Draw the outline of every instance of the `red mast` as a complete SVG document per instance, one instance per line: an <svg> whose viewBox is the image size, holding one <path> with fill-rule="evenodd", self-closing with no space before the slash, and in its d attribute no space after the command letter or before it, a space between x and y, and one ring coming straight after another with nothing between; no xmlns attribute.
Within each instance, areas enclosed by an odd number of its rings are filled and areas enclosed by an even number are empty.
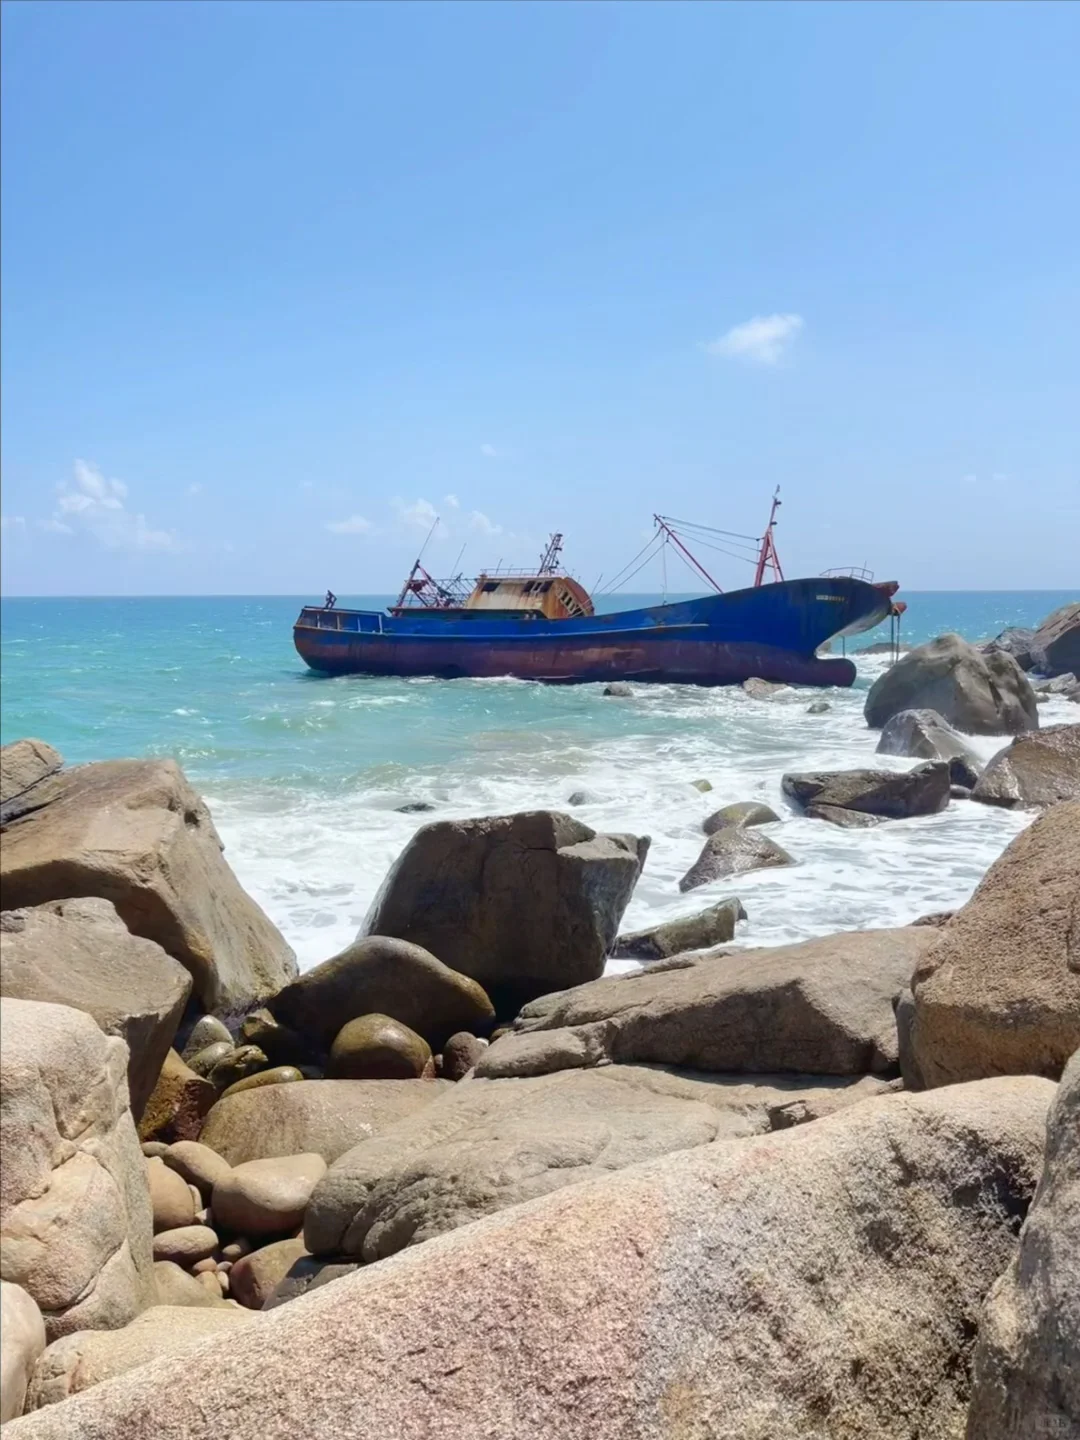
<svg viewBox="0 0 1080 1440"><path fill-rule="evenodd" d="M762 537L754 579L754 587L759 587L763 584L766 568L772 568L776 581L783 581L784 578L777 551L773 532L777 523L777 512L781 503L779 496L779 485L777 487L772 500L770 516L766 532Z"/></svg>

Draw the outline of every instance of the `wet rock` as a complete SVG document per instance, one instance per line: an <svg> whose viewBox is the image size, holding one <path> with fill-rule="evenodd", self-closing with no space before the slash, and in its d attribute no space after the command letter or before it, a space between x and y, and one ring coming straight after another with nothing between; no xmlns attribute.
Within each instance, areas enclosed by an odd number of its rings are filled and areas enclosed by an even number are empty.
<svg viewBox="0 0 1080 1440"><path fill-rule="evenodd" d="M711 835L725 828L745 828L777 822L781 819L771 807L760 802L738 802L723 807L709 815L702 824L706 835Z"/></svg>
<svg viewBox="0 0 1080 1440"><path fill-rule="evenodd" d="M364 924L368 935L391 935L424 947L455 970L479 982L499 1008L509 1011L538 993L598 977L645 859L648 842L634 837L599 834L567 814L539 811L512 815L433 823L420 829L390 870ZM455 1029L477 1029L463 1014L440 1036L430 1036L423 1027L386 1005L371 1005L418 1030L437 1050ZM288 1019L275 1002L274 1013Z"/></svg>
<svg viewBox="0 0 1080 1440"><path fill-rule="evenodd" d="M264 1052L271 1067L292 1066L299 1067L318 1063L325 1058L325 1048L299 1031L278 1021L268 1009L263 1008L246 1017L239 1028L238 1042L256 1046Z"/></svg>
<svg viewBox="0 0 1080 1440"><path fill-rule="evenodd" d="M791 688L785 684L767 681L758 677L751 677L742 683L742 688L746 694L752 698L762 700L772 700L778 692Z"/></svg>
<svg viewBox="0 0 1080 1440"><path fill-rule="evenodd" d="M706 842L696 862L679 882L679 891L686 892L710 883L714 880L761 868L791 865L795 863L792 857L781 847L769 838L752 829L729 827L714 833Z"/></svg>
<svg viewBox="0 0 1080 1440"><path fill-rule="evenodd" d="M180 1139L197 1139L205 1116L216 1099L217 1093L208 1080L190 1069L174 1050L169 1049L151 1096L146 1105L138 1127L139 1138L145 1142L156 1139L169 1144Z"/></svg>
<svg viewBox="0 0 1080 1440"><path fill-rule="evenodd" d="M303 1239L289 1238L263 1247L238 1260L230 1271L230 1292L241 1305L250 1310L261 1310L276 1288L289 1272L295 1262L308 1254Z"/></svg>
<svg viewBox="0 0 1080 1440"><path fill-rule="evenodd" d="M229 1085L222 1093L222 1098L248 1090L268 1085L299 1082L305 1079L304 1075L297 1067L290 1065L283 1065L252 1074Z"/></svg>
<svg viewBox="0 0 1080 1440"><path fill-rule="evenodd" d="M227 1161L206 1144L192 1141L180 1141L168 1147L162 1157L166 1166L177 1173L186 1184L195 1186L204 1202L209 1200L214 1184L226 1175L231 1168Z"/></svg>
<svg viewBox="0 0 1080 1440"><path fill-rule="evenodd" d="M604 697L611 698L632 698L634 693L632 688L629 684L622 682L613 682L605 686L602 693Z"/></svg>
<svg viewBox="0 0 1080 1440"><path fill-rule="evenodd" d="M191 1070L204 1078L208 1078L214 1066L222 1059L232 1054L234 1050L234 1043L231 1039L224 1041L215 1041L201 1050L193 1054L186 1063Z"/></svg>
<svg viewBox="0 0 1080 1440"><path fill-rule="evenodd" d="M296 1231L301 1223L314 1186L326 1171L326 1164L318 1154L305 1153L291 1156L252 1161L237 1166L214 1186L212 1206L216 1222L227 1231L251 1237L280 1237Z"/></svg>
<svg viewBox="0 0 1080 1440"><path fill-rule="evenodd" d="M1080 1041L1080 971L1077 967L1077 897L1080 892L1080 801L1054 807L1014 839L914 970L912 981L916 1014L912 1040L918 1065L930 1087L1001 1074L1028 1073L1057 1078Z"/></svg>
<svg viewBox="0 0 1080 1440"><path fill-rule="evenodd" d="M981 735L1016 734L1039 728L1034 692L1026 676L1010 655L1000 651L984 655L958 636L950 633L908 652L872 685L863 710L870 728L881 728L897 713L910 710L935 710L946 723L965 733Z"/></svg>
<svg viewBox="0 0 1080 1440"><path fill-rule="evenodd" d="M1023 671L1040 670L1046 661L1045 652L1036 640L1035 631L1024 627L1008 627L992 640L984 642L976 647L984 654L1000 651L1011 655Z"/></svg>
<svg viewBox="0 0 1080 1440"><path fill-rule="evenodd" d="M1045 1159L1041 1180L1021 1232L1019 1250L990 1292L981 1320L974 1359L972 1395L967 1432L969 1440L1057 1440L1080 1434L1080 1197L1080 1051L1068 1064L1047 1119Z"/></svg>
<svg viewBox="0 0 1080 1440"><path fill-rule="evenodd" d="M955 783L968 783L967 776L975 776L970 782L973 786L982 768L979 758L959 733L944 721L936 712L929 710L906 710L891 716L882 729L876 749L877 753L929 760L943 760L950 763L950 776ZM953 770L954 761L958 768Z"/></svg>
<svg viewBox="0 0 1080 1440"><path fill-rule="evenodd" d="M238 1082L256 1075L267 1067L268 1063L267 1055L256 1046L250 1045L242 1045L219 1057L207 1072L207 1077L218 1091L222 1092Z"/></svg>
<svg viewBox="0 0 1080 1440"><path fill-rule="evenodd" d="M1040 1165L1049 1083L1023 1076L869 1101L817 1122L731 1144L700 1146L576 1185L450 1234L395 1263L366 1268L189 1354L152 1363L25 1420L19 1440L223 1440L363 1440L447 1433L448 1414L456 1440L524 1434L570 1440L679 1435L798 1440L827 1425L859 1440L954 1436L961 1433L968 1401L970 1352L982 1299L1015 1250L1017 1218L1028 1205ZM462 1320L464 1296L480 1297Z"/></svg>
<svg viewBox="0 0 1080 1440"><path fill-rule="evenodd" d="M1065 801L1080 799L1080 724L1065 724L1046 728L1034 734L1017 737L991 760L975 785L972 798L983 803L1011 808L1037 807L1043 808Z"/></svg>
<svg viewBox="0 0 1080 1440"><path fill-rule="evenodd" d="M460 1032L448 1040L444 1048L442 1058L443 1062L442 1073L445 1080L455 1082L460 1080L475 1066L487 1047L488 1042L466 1032Z"/></svg>
<svg viewBox="0 0 1080 1440"><path fill-rule="evenodd" d="M1077 677L1071 673L1068 673L1037 683L1035 687L1037 696L1046 696L1063 695L1067 697L1071 695L1078 685Z"/></svg>
<svg viewBox="0 0 1080 1440"><path fill-rule="evenodd" d="M396 813L405 814L410 814L429 813L435 810L435 805L426 801L411 801L395 808Z"/></svg>
<svg viewBox="0 0 1080 1440"><path fill-rule="evenodd" d="M421 1077L432 1058L431 1049L423 1038L407 1027L385 1015L372 1014L359 1017L345 1024L335 1039L329 1056L328 1077L332 1079L373 1080L392 1079L402 1080Z"/></svg>
<svg viewBox="0 0 1080 1440"><path fill-rule="evenodd" d="M262 1306L266 1312L300 1297L327 1284L354 1274L359 1267L359 1262L334 1258L327 1258L304 1255L295 1261Z"/></svg>
<svg viewBox="0 0 1080 1440"><path fill-rule="evenodd" d="M251 1160L315 1151L328 1163L347 1150L432 1103L448 1086L444 1081L394 1080L363 1081L345 1080L324 1080L259 1088L223 1098L210 1111L201 1137L204 1143L234 1165Z"/></svg>
<svg viewBox="0 0 1080 1440"><path fill-rule="evenodd" d="M95 897L66 900L4 913L0 918L0 996L65 1005L89 1013L105 1033L122 1038L129 1052L127 1072L132 1112L138 1121L152 1092L192 987L190 974L156 943L131 934L109 901Z"/></svg>
<svg viewBox="0 0 1080 1440"><path fill-rule="evenodd" d="M585 790L576 790L568 797L567 804L574 807L590 804L598 803L598 798L592 792Z"/></svg>
<svg viewBox="0 0 1080 1440"><path fill-rule="evenodd" d="M734 938L736 922L747 918L744 908L737 897L728 897L697 913L617 937L612 949L612 958L627 958L654 961L685 952L704 949L729 942Z"/></svg>
<svg viewBox="0 0 1080 1440"><path fill-rule="evenodd" d="M29 1380L34 1368L46 1345L45 1325L40 1310L33 1298L20 1286L5 1280L0 1280L0 1425L22 1414Z"/></svg>
<svg viewBox="0 0 1080 1440"><path fill-rule="evenodd" d="M810 703L807 707L806 713L812 715L818 715L830 712L832 708L831 702L819 700Z"/></svg>
<svg viewBox="0 0 1080 1440"><path fill-rule="evenodd" d="M125 1324L152 1300L151 1210L145 1172L147 1162L142 1155L128 1104L126 1047L119 1038L104 1035L90 1015L70 1007L5 998L0 1012L0 1274L30 1294L43 1314L49 1339L90 1325L104 1328Z"/></svg>
<svg viewBox="0 0 1080 1440"><path fill-rule="evenodd" d="M1061 607L1045 619L1036 631L1035 644L1044 651L1045 659L1041 667L1047 674L1054 675L1069 673L1080 676L1080 602L1072 602Z"/></svg>
<svg viewBox="0 0 1080 1440"><path fill-rule="evenodd" d="M232 1046L234 1042L231 1033L223 1021L212 1015L203 1015L193 1025L180 1051L181 1058L188 1064L194 1056L213 1045L222 1042Z"/></svg>
<svg viewBox="0 0 1080 1440"><path fill-rule="evenodd" d="M356 941L336 956L308 971L273 1000L270 1007L277 1020L315 1041L325 1054L346 1022L368 1014L387 1015L425 1038L435 1049L459 1029L487 1029L494 1018L494 1009L484 989L475 980L443 963L421 945L381 935L370 935ZM455 887L452 872L447 885Z"/></svg>
<svg viewBox="0 0 1080 1440"><path fill-rule="evenodd" d="M146 1161L146 1171L153 1218L153 1228L155 1232L175 1229L194 1224L196 1208L188 1184L178 1173L166 1166L163 1159L154 1158Z"/></svg>
<svg viewBox="0 0 1080 1440"><path fill-rule="evenodd" d="M296 974L295 957L275 927L239 885L222 856L222 845L205 805L172 761L106 761L60 772L39 785L44 797L41 806L6 826L0 860L6 908L21 908L82 895L97 895L112 902L130 932L156 942L191 973L196 995L208 1012L248 1006L279 989Z"/></svg>
<svg viewBox="0 0 1080 1440"><path fill-rule="evenodd" d="M950 780L948 763L934 760L906 772L864 770L783 775L782 782L783 793L809 816L843 824L864 824L865 820L849 816L899 819L939 812L948 805Z"/></svg>
<svg viewBox="0 0 1080 1440"><path fill-rule="evenodd" d="M190 1268L197 1262L214 1254L218 1247L218 1234L207 1225L192 1224L158 1232L153 1239L153 1257L155 1261L170 1261L184 1268Z"/></svg>
<svg viewBox="0 0 1080 1440"><path fill-rule="evenodd" d="M713 789L712 783L706 779L699 779L691 782L692 787L702 793L710 793Z"/></svg>
<svg viewBox="0 0 1080 1440"><path fill-rule="evenodd" d="M476 1076L486 1078L520 1076L613 1063L671 1064L713 1072L794 1072L823 1075L896 1074L897 1046L893 1004L921 958L939 941L937 931L907 926L901 929L843 933L794 945L730 952L721 958L685 956L636 973L612 977L532 1002L517 1018L515 1032L492 1044L477 1066Z"/></svg>

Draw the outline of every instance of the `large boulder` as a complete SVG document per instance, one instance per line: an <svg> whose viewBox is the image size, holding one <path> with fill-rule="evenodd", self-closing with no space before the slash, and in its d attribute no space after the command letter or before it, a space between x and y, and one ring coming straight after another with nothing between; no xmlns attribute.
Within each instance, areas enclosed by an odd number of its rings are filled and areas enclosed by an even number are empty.
<svg viewBox="0 0 1080 1440"><path fill-rule="evenodd" d="M975 1324L983 1296L1009 1259L1038 1173L1050 1084L1029 1076L867 1101L813 1124L740 1142L697 1147L548 1195L343 1278L193 1352L152 1364L19 1422L18 1440L295 1440L390 1440L409 1435L475 1440L514 1436L607 1440L713 1437L717 1440L803 1440L826 1435L864 1440L942 1440L962 1432Z"/></svg>
<svg viewBox="0 0 1080 1440"><path fill-rule="evenodd" d="M54 1404L137 1367L186 1351L208 1337L230 1335L253 1318L247 1310L230 1306L182 1307L158 1305L148 1309L122 1329L109 1331L86 1330L69 1334L51 1344L37 1363L28 1389L26 1410L30 1411Z"/></svg>
<svg viewBox="0 0 1080 1440"><path fill-rule="evenodd" d="M222 1099L209 1111L200 1140L232 1165L314 1150L329 1164L347 1150L431 1104L451 1085L439 1080L318 1080L240 1092Z"/></svg>
<svg viewBox="0 0 1080 1440"><path fill-rule="evenodd" d="M0 1005L0 1251L0 1277L22 1286L41 1308L50 1341L77 1329L122 1327L152 1301L151 1212L145 1166L128 1103L126 1046L117 1038L104 1035L89 1014L68 1007L7 998Z"/></svg>
<svg viewBox="0 0 1080 1440"><path fill-rule="evenodd" d="M794 945L733 952L721 957L679 957L640 972L613 977L537 1000L522 1010L513 1031L492 1043L474 1073L490 1078L526 1075L614 1062L660 1063L716 1072L794 1072L838 1075L895 1073L898 1056L893 1004L918 962L936 942L938 932L925 926L843 933Z"/></svg>
<svg viewBox="0 0 1080 1440"><path fill-rule="evenodd" d="M1040 624L1035 635L1035 645L1040 648L1044 655L1040 668L1051 676L1069 673L1080 676L1080 601L1073 601L1057 609Z"/></svg>
<svg viewBox="0 0 1080 1440"><path fill-rule="evenodd" d="M222 845L206 807L173 761L107 761L63 771L41 784L41 805L5 827L0 863L5 908L14 909L82 896L99 896L112 902L130 932L156 942L191 973L196 994L206 1009L226 1012L247 1007L278 991L296 975L295 958L276 928L243 890L222 857Z"/></svg>
<svg viewBox="0 0 1080 1440"><path fill-rule="evenodd" d="M458 1029L486 1029L494 1021L494 1011L486 992L475 980L450 968L420 945L378 934L359 939L335 956L301 975L270 1002L269 1009L278 1021L328 1051L336 1035L348 1021L372 1013L387 1015L422 1035L435 1050Z"/></svg>
<svg viewBox="0 0 1080 1440"><path fill-rule="evenodd" d="M19 1285L0 1279L0 1424L22 1414L29 1380L34 1368L46 1345L45 1327L40 1310L33 1298Z"/></svg>
<svg viewBox="0 0 1080 1440"><path fill-rule="evenodd" d="M950 763L950 778L957 783L972 783L982 767L979 757L961 735L932 710L908 710L898 712L889 718L882 729L876 749L877 753L929 760L943 760Z"/></svg>
<svg viewBox="0 0 1080 1440"><path fill-rule="evenodd" d="M981 643L977 648L984 654L1002 650L1013 657L1022 670L1027 671L1042 669L1046 661L1045 653L1036 639L1036 631L1027 627L1008 627L991 640Z"/></svg>
<svg viewBox="0 0 1080 1440"><path fill-rule="evenodd" d="M847 815L877 819L901 819L937 813L947 807L950 797L950 771L945 761L930 761L905 772L874 770L785 774L782 778L782 791L808 816L845 824Z"/></svg>
<svg viewBox="0 0 1080 1440"><path fill-rule="evenodd" d="M305 1216L305 1242L315 1254L355 1256L369 1262L551 1191L676 1150L758 1134L827 1113L885 1089L885 1083L871 1077L823 1084L811 1077L765 1077L753 1082L726 1076L717 1081L658 1067L610 1065L521 1079L475 1080L458 1086L427 1111L342 1155L318 1184Z"/></svg>
<svg viewBox="0 0 1080 1440"><path fill-rule="evenodd" d="M974 787L972 798L987 803L1011 808L1051 806L1063 801L1080 799L1080 724L1066 724L1049 727L1032 734L1018 737L992 759Z"/></svg>
<svg viewBox="0 0 1080 1440"><path fill-rule="evenodd" d="M942 930L926 930L937 941L921 960L913 975L914 1017L911 1038L915 1064L929 1087L1013 1072L1057 1077L1080 1042L1080 801L1053 807L1017 837L985 876L970 900Z"/></svg>
<svg viewBox="0 0 1080 1440"><path fill-rule="evenodd" d="M308 1254L303 1239L289 1238L259 1248L236 1261L229 1272L230 1294L240 1304L249 1310L260 1310L289 1272L295 1262Z"/></svg>
<svg viewBox="0 0 1080 1440"><path fill-rule="evenodd" d="M364 923L365 934L396 936L428 949L450 967L480 982L502 1014L539 994L598 978L645 859L649 841L635 837L599 834L572 817L557 812L539 811L505 816L431 823L418 831L390 870Z"/></svg>
<svg viewBox="0 0 1080 1440"><path fill-rule="evenodd" d="M1021 1235L1019 1251L990 1293L980 1325L975 1355L973 1393L967 1432L968 1440L1058 1440L1080 1434L1080 1051L1068 1064L1048 1116L1044 1169Z"/></svg>
<svg viewBox="0 0 1080 1440"><path fill-rule="evenodd" d="M733 939L737 922L747 918L744 908L736 897L729 897L699 912L616 937L611 953L613 957L656 961L681 953L727 943Z"/></svg>
<svg viewBox="0 0 1080 1440"><path fill-rule="evenodd" d="M714 832L706 841L697 859L679 882L679 890L684 893L708 884L717 879L745 873L756 869L788 866L795 863L790 854L769 837L754 828L727 827Z"/></svg>
<svg viewBox="0 0 1080 1440"><path fill-rule="evenodd" d="M138 1121L152 1092L193 985L189 973L154 942L131 934L107 899L87 897L5 912L0 917L0 996L62 1004L88 1012L106 1033L119 1036L129 1048L128 1080L132 1113Z"/></svg>
<svg viewBox="0 0 1080 1440"><path fill-rule="evenodd" d="M362 1016L348 1022L337 1035L331 1049L327 1067L327 1077L333 1079L420 1079L432 1062L431 1049L423 1038L410 1028L387 1016L375 1014Z"/></svg>
<svg viewBox="0 0 1080 1440"><path fill-rule="evenodd" d="M1016 734L1039 728L1035 694L1025 674L1010 655L1001 650L984 655L956 634L947 634L908 652L872 684L863 710L869 727L881 729L894 714L908 710L934 710L950 725L965 733L981 735Z"/></svg>
<svg viewBox="0 0 1080 1440"><path fill-rule="evenodd" d="M760 802L747 801L728 804L709 815L703 822L703 829L707 836L727 827L747 828L759 825L779 822L780 818L770 806Z"/></svg>
<svg viewBox="0 0 1080 1440"><path fill-rule="evenodd" d="M33 804L32 791L37 784L62 769L63 760L59 752L45 742L37 739L22 739L0 747L0 819L4 823Z"/></svg>
<svg viewBox="0 0 1080 1440"><path fill-rule="evenodd" d="M217 1092L211 1082L191 1069L171 1048L167 1053L153 1090L139 1122L139 1136L142 1141L159 1141L167 1144L182 1140L198 1139L206 1115L217 1097Z"/></svg>

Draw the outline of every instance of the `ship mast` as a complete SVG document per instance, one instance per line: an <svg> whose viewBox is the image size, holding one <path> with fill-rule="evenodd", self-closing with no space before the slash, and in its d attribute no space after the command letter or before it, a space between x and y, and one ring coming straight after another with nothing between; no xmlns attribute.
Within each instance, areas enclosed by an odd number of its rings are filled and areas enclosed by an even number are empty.
<svg viewBox="0 0 1080 1440"><path fill-rule="evenodd" d="M776 547L774 533L777 522L777 513L781 503L779 496L780 490L778 485L772 499L769 521L765 533L761 539L754 580L754 587L760 587L764 582L764 575L767 568L771 568L777 581L783 581L783 574Z"/></svg>

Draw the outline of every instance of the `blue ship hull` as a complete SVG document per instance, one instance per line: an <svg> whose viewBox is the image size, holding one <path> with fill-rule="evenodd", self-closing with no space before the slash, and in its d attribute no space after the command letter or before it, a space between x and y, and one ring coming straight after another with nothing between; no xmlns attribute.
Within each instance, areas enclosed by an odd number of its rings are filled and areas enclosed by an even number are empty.
<svg viewBox="0 0 1080 1440"><path fill-rule="evenodd" d="M882 587L849 577L823 577L788 581L666 605L578 618L548 619L535 613L461 609L443 610L416 608L399 614L305 607L293 628L296 650L310 667L321 672L456 678L510 676L556 683L623 680L710 685L737 684L750 677L820 686L851 685L855 668L846 658L818 658L816 650L832 638L869 629L890 614L891 594Z"/></svg>

